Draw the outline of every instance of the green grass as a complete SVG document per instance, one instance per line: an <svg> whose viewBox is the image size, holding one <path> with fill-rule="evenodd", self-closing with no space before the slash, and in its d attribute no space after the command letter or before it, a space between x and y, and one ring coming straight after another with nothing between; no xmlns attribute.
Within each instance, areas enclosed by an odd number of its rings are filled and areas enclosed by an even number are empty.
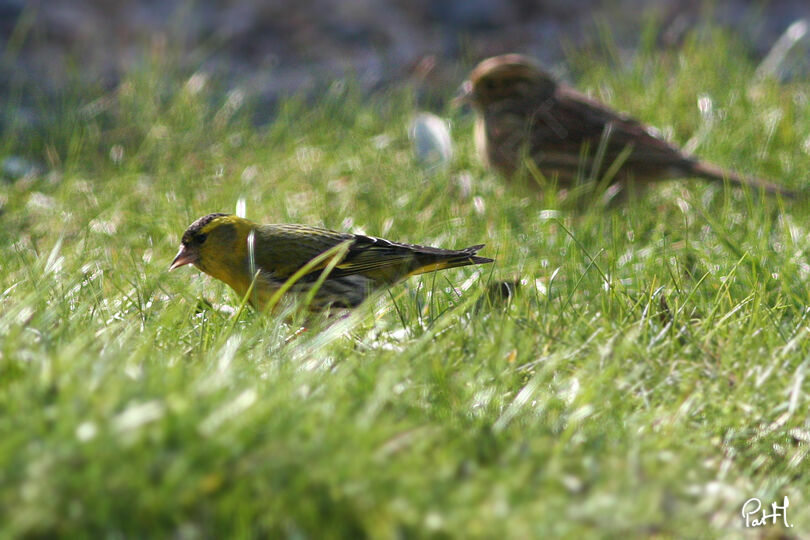
<svg viewBox="0 0 810 540"><path fill-rule="evenodd" d="M810 535L808 453L808 279L809 201L781 201L697 181L662 184L629 203L583 211L522 186L509 186L482 168L473 155L470 116L451 112L458 155L449 170L428 176L414 161L405 129L415 101L409 88L363 97L349 85L337 85L313 100L285 99L268 126L254 126L251 109L211 80L201 87L159 59L129 74L115 92L91 92L40 105L48 122L34 134L7 124L0 151L44 163L46 174L0 184L0 506L1 536L312 537L617 537L739 537L743 501L758 496L765 505L789 496L792 533ZM448 247L487 243L481 254L498 258L494 267L464 268L409 280L338 320L226 311L240 302L229 289L190 268L166 272L189 222L210 211L230 211L244 197L249 218L264 222L299 222ZM659 127L682 145L694 134L696 153L714 162L797 187L807 183L810 112L808 83L755 82L753 65L730 40L716 35L693 39L675 53L640 52L625 66L572 58L580 87ZM489 281L518 277L525 285L507 307L478 302ZM458 174L472 176L472 194L457 189ZM711 119L697 111L699 97L712 99Z"/></svg>

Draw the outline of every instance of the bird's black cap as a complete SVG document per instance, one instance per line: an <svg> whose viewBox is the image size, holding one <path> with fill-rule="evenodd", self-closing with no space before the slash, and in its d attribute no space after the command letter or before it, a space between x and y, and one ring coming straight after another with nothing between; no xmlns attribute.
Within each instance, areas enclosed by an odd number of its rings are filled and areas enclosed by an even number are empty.
<svg viewBox="0 0 810 540"><path fill-rule="evenodd" d="M211 213L198 219L191 224L183 234L182 243L186 244L193 238L201 232L204 227L214 220L220 217L228 216L230 214L222 213Z"/></svg>

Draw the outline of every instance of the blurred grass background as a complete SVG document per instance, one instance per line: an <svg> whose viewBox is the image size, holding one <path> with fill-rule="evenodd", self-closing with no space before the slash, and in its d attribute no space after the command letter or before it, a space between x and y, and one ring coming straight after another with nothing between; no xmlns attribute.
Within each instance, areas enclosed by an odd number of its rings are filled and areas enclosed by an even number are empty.
<svg viewBox="0 0 810 540"><path fill-rule="evenodd" d="M79 86L39 103L48 121L33 131L13 122L3 125L0 153L37 164L24 175L0 182L0 528L5 536L163 536L408 537L413 536L740 537L742 503L756 496L766 505L789 496L791 531L773 525L764 534L807 534L809 422L807 416L808 205L693 181L665 183L626 204L577 210L552 194L541 196L529 186L508 185L482 168L472 152L472 116L445 108L457 146L451 167L429 175L415 161L405 128L419 104L415 87L407 84L369 95L352 82L337 81L318 96L285 98L262 124L254 101L221 79L178 67L169 50L157 50L112 88ZM643 38L630 61L620 60L609 45L568 57L572 77L583 90L639 117L712 162L802 188L807 181L810 122L807 81L760 80L737 40L723 32L692 33L678 50L662 53ZM461 269L409 280L343 319L307 319L308 331L297 333L303 318L228 312L239 300L224 286L191 269L166 273L183 231L193 219L211 211L232 211L244 197L249 218L262 222L298 222L447 247L487 243L482 255L498 258L494 268ZM524 286L507 306L479 302L489 282L519 278ZM9 91L10 101L36 97L38 90L21 83Z"/></svg>

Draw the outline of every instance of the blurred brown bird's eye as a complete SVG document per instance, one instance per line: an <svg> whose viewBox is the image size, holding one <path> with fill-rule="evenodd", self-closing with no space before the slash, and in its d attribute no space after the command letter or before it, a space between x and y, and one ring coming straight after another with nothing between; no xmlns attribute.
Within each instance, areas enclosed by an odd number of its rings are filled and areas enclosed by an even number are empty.
<svg viewBox="0 0 810 540"><path fill-rule="evenodd" d="M199 244L203 244L205 241L207 237L207 234L198 234L196 238L196 242Z"/></svg>

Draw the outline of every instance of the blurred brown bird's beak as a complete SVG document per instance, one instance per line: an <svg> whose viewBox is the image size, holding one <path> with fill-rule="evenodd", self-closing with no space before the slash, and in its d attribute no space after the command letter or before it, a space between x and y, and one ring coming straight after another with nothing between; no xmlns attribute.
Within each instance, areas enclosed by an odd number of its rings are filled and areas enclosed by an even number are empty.
<svg viewBox="0 0 810 540"><path fill-rule="evenodd" d="M472 103L473 93L473 86L471 80L465 80L459 88L454 98L452 99L451 104L454 108L458 108L464 105L468 105Z"/></svg>
<svg viewBox="0 0 810 540"><path fill-rule="evenodd" d="M170 266L169 271L171 271L182 266L195 263L197 260L197 256L193 253L185 246L181 246L176 256Z"/></svg>

